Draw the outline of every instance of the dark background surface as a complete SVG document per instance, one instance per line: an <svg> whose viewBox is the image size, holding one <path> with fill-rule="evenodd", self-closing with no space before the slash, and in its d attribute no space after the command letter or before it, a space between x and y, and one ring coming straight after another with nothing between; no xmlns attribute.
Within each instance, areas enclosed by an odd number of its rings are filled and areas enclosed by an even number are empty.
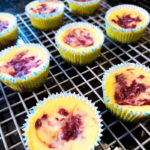
<svg viewBox="0 0 150 150"><path fill-rule="evenodd" d="M28 3L32 1L33 0L0 0L0 11L3 12L9 12L13 14L22 13L25 11L25 5Z"/></svg>
<svg viewBox="0 0 150 150"><path fill-rule="evenodd" d="M13 14L22 13L24 12L25 6L25 5L31 1L33 0L0 0L0 11L3 12L9 12ZM141 6L145 8L149 8L148 7L150 4L150 0L139 0L141 1L137 0L107 0L109 4L113 5L112 6L123 3L133 3L137 5Z"/></svg>

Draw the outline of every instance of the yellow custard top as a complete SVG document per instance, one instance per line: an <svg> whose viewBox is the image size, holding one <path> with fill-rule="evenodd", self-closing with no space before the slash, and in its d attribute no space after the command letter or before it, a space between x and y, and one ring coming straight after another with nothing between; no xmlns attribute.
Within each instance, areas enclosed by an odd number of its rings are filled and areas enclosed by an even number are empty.
<svg viewBox="0 0 150 150"><path fill-rule="evenodd" d="M4 56L0 58L0 74L3 75L7 76L20 77L24 75L26 75L33 72L34 71L45 62L48 58L48 57L47 53L42 50L42 48L38 47L30 46L28 47L26 46L21 48L15 47L14 46L11 50L4 54Z"/></svg>
<svg viewBox="0 0 150 150"><path fill-rule="evenodd" d="M81 101L75 97L70 96L65 98L61 96L54 100L50 100L46 101L46 103L41 106L37 108L35 114L31 117L30 118L28 124L28 128L26 134L28 140L29 148L32 150L87 150L94 146L95 143L98 135L99 129L99 124L96 118L94 111L89 106L89 105L82 101Z"/></svg>
<svg viewBox="0 0 150 150"><path fill-rule="evenodd" d="M144 25L146 21L146 17L141 13L137 11L129 9L119 9L121 10L116 10L111 13L108 17L108 21L112 26L120 29L124 28L125 29L131 29L140 27Z"/></svg>
<svg viewBox="0 0 150 150"><path fill-rule="evenodd" d="M35 14L39 14L39 15L43 14L47 15L53 13L54 13L59 10L62 9L63 6L61 2L60 4L60 1L47 1L43 2L39 2L33 5L29 10L31 13Z"/></svg>
<svg viewBox="0 0 150 150"><path fill-rule="evenodd" d="M75 27L72 27L67 30L67 29L61 32L60 33L57 40L60 45L63 45L64 48L74 50L78 52L79 52L84 49L85 50L91 49L93 48L97 45L99 45L99 43L103 40L102 37L99 32L96 28L91 28L93 27L85 26L83 23L83 25Z"/></svg>
<svg viewBox="0 0 150 150"><path fill-rule="evenodd" d="M4 15L0 16L0 20L4 21L8 21L8 20L12 21L13 19L14 18L9 18L9 20L7 16L2 16Z"/></svg>
<svg viewBox="0 0 150 150"><path fill-rule="evenodd" d="M144 69L129 67L125 67L127 68L122 68L111 72L109 76L106 79L105 85L106 91L107 96L109 97L110 101L133 111L145 112L149 110L150 110L150 73L143 70Z"/></svg>

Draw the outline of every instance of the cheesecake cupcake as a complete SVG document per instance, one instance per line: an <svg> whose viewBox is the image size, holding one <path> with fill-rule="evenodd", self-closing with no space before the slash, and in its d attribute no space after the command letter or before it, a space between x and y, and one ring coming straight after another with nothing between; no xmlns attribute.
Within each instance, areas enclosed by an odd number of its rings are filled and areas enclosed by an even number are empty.
<svg viewBox="0 0 150 150"><path fill-rule="evenodd" d="M0 81L7 85L8 86L12 89L16 91L23 92L27 92L31 91L40 86L44 83L48 75L49 69L49 59L50 61L49 55L50 57L48 50L42 46L38 44L23 44L25 45L21 45L8 48L0 52Z"/></svg>
<svg viewBox="0 0 150 150"><path fill-rule="evenodd" d="M13 45L16 43L18 36L17 21L15 16L11 14L7 13L0 13L0 50Z"/></svg>
<svg viewBox="0 0 150 150"><path fill-rule="evenodd" d="M93 14L98 8L100 4L101 0L67 0L69 6L73 14L84 16L88 16Z"/></svg>
<svg viewBox="0 0 150 150"><path fill-rule="evenodd" d="M136 64L132 63L121 63L123 64L116 65L111 68L107 71L105 73L103 79L103 85L102 83L103 90L104 102L108 109L110 109L112 113L122 120L132 122L137 122L149 117L150 117L150 68L146 67L143 65Z"/></svg>
<svg viewBox="0 0 150 150"><path fill-rule="evenodd" d="M100 52L102 45L104 41L104 36L101 30L97 27L89 23L79 22L75 23L71 23L66 25L59 29L57 33L56 32L55 40L58 47L58 49L61 55L67 62L77 65L85 65L90 63L96 59L100 54Z"/></svg>
<svg viewBox="0 0 150 150"><path fill-rule="evenodd" d="M130 43L135 42L141 38L143 33L148 25L150 20L150 16L148 12L142 8L134 5L128 5L124 4L126 5L120 5L113 7L107 11L105 18L106 28L106 32L109 37L114 40L121 43Z"/></svg>
<svg viewBox="0 0 150 150"><path fill-rule="evenodd" d="M30 111L30 114L24 125L25 139L26 144L30 150L64 150L78 150L80 149L85 150L89 150L94 148L98 143L102 134L102 126L101 121L102 123L101 117L98 112L96 107L87 98L75 94L67 93L62 93L58 94L53 94L43 101L40 101L34 109Z"/></svg>
<svg viewBox="0 0 150 150"><path fill-rule="evenodd" d="M55 0L44 0L40 1L36 0L38 1L33 1L28 4L25 9L30 19L33 26L38 29L46 31L58 28L62 23L63 19L64 11L64 6L63 2Z"/></svg>

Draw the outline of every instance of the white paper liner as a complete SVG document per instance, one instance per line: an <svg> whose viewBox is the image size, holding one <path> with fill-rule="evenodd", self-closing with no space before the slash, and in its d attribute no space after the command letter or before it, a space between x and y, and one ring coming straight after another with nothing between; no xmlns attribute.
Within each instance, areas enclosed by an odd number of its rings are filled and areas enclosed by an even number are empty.
<svg viewBox="0 0 150 150"><path fill-rule="evenodd" d="M43 18L42 19L52 18L60 15L64 13L64 6L63 2L59 1L58 10L56 12L49 14L35 14L30 11L30 7L31 8L35 5L42 2L47 1L45 0L37 0L33 1L26 5L25 10L27 14L29 17L33 17L37 19Z"/></svg>
<svg viewBox="0 0 150 150"><path fill-rule="evenodd" d="M105 37L101 29L94 25L86 22L77 22L75 23L70 23L66 25L65 25L58 30L55 36L55 39L56 43L58 46L59 47L64 51L66 52L67 51L71 52L72 54L79 53L84 55L85 54L90 53L88 52L93 52L98 49L101 48L104 42L104 39ZM83 26L88 27L93 29L94 28L97 32L96 38L98 36L102 37L101 38L101 41L96 45L92 46L87 49L87 47L85 50L84 46L80 52L78 51L77 51L70 46L68 50L68 48L65 48L65 42L63 47L62 43L61 45L60 43L58 39L59 39L60 33L61 33L72 28L81 27L79 26Z"/></svg>
<svg viewBox="0 0 150 150"><path fill-rule="evenodd" d="M36 105L36 106L32 108L29 112L29 115L27 115L27 119L25 119L25 123L23 125L23 132L24 132L23 134L24 140L23 140L27 148L28 149L29 149L28 145L29 143L28 138L27 140L26 134L28 130L29 126L29 120L35 113L37 108L42 107L42 105L46 103L47 101L52 100L57 100L58 97L65 97L63 98L72 97L77 98L79 100L84 102L89 105L92 110L94 110L95 115L98 123L99 125L98 133L97 137L95 141L95 144L88 150L93 150L95 147L99 145L99 143L101 140L103 130L102 128L103 126L101 117L100 112L96 109L99 109L94 105L96 104L93 104L91 100L88 100L88 98L75 93L66 92L62 92L60 93L52 94L47 97L49 98L44 98L44 100L43 101L39 101Z"/></svg>
<svg viewBox="0 0 150 150"><path fill-rule="evenodd" d="M23 81L27 80L31 77L37 76L40 73L46 70L49 65L50 59L50 54L48 50L43 46L39 44L35 44L34 43L30 44L26 44L14 46L12 46L1 51L0 54L0 60L3 56L7 55L7 53L11 51L15 48L19 49L24 48L26 48L30 50L30 47L34 47L38 49L40 48L42 52L46 53L47 58L43 60L45 61L37 68L36 69L35 71L28 74L24 76L20 77L15 77L15 78L12 76L7 76L7 75L3 73L4 74L0 74L0 80L5 81L6 81L6 80L11 82L16 83L21 79Z"/></svg>
<svg viewBox="0 0 150 150"><path fill-rule="evenodd" d="M141 30L147 27L150 21L150 16L148 12L144 9L140 7L135 5L123 4L124 5L120 5L110 8L106 13L105 18L105 22L108 26L114 30L122 32L134 32L140 30ZM144 16L146 17L146 21L145 24L139 27L138 27L131 29L118 28L114 27L111 23L109 23L108 19L109 15L113 13L115 11L121 10L123 9L127 9L135 11L140 13Z"/></svg>
<svg viewBox="0 0 150 150"><path fill-rule="evenodd" d="M112 72L119 69L129 67L139 68L149 73L150 73L150 68L147 67L141 64L129 63L120 63L122 64L115 65L109 69L105 72L102 80L102 86L103 96L105 96L104 102L108 108L109 110L109 106L114 106L113 110L110 108L112 112L113 113L119 117L120 115L121 119L126 120L126 119L131 122L134 121L138 121L138 119L143 118L149 116L150 116L150 110L149 110L145 112L140 112L140 110L138 111L132 111L131 109L130 113L126 108L112 102L107 95L106 89L107 90L105 87L105 82L107 78L110 74ZM136 107L135 105L134 107Z"/></svg>
<svg viewBox="0 0 150 150"><path fill-rule="evenodd" d="M85 7L89 5L95 4L100 2L102 0L90 0L85 2L81 2L73 0L67 0L68 3L73 3L71 4L79 5Z"/></svg>
<svg viewBox="0 0 150 150"><path fill-rule="evenodd" d="M17 20L15 16L9 13L0 13L0 16L3 16L9 19L7 20L12 22L9 22L9 23L8 27L1 32L0 33L0 37L4 36L4 35L8 34L17 28Z"/></svg>

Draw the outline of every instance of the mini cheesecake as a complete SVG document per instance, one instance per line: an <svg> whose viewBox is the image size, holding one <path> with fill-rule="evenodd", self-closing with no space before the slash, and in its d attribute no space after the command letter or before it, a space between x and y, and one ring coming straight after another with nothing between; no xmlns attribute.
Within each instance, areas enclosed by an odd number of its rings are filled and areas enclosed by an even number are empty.
<svg viewBox="0 0 150 150"><path fill-rule="evenodd" d="M41 106L40 102L37 108L35 108L35 112L27 119L27 126L25 130L26 137L28 142L28 145L31 150L43 150L41 149L48 150L78 150L80 149L85 150L94 148L96 141L98 141L99 136L101 131L100 130L100 120L96 115L96 111L94 107L89 102L85 101L85 98L77 96L74 94L56 94L58 95L51 96L47 99L46 99Z"/></svg>
<svg viewBox="0 0 150 150"><path fill-rule="evenodd" d="M143 114L143 117L148 114L148 112L150 109L150 72L143 69L144 68L133 67L135 66L129 64L129 66L119 68L110 72L105 79L104 86L105 92L104 96L106 104L109 108L113 103L114 107L118 106L121 110L127 111L129 114L133 112L132 117L134 117L133 113L141 115ZM107 100L105 99L109 99L108 106L107 104ZM110 109L116 109L111 107ZM118 113L116 112L114 111L114 113ZM119 116L119 111L118 114ZM120 114L121 116L121 111ZM110 106L109 104L110 102Z"/></svg>
<svg viewBox="0 0 150 150"><path fill-rule="evenodd" d="M28 46L25 45L20 47L12 47L1 52L0 63L0 76L3 83L3 78L5 78L4 82L8 80L9 82L10 80L10 84L7 85L14 87L14 90L17 90L17 88L22 92L21 87L22 86L23 90L29 89L25 86L27 85L22 85L20 80L24 78L25 80L21 82L23 83L30 78L32 78L33 73L34 74L37 74L36 79L38 75L38 73L36 72L42 73L38 71L44 66L49 64L46 62L49 61L49 55L48 51L47 51L39 45L37 43L37 45L32 44ZM11 84L11 79L14 80L14 86L12 82ZM15 82L16 82L16 86L18 82L19 84L20 83L20 85L18 84L18 88L17 86L15 87ZM47 76L47 73L45 73L45 76ZM40 77L39 80L40 82ZM18 81L17 83L17 79ZM7 84L7 82L5 83ZM19 87L20 86L20 90ZM38 82L37 83L38 85Z"/></svg>
<svg viewBox="0 0 150 150"><path fill-rule="evenodd" d="M37 28L41 30L47 31L48 30L54 29L58 27L59 27L62 22L64 10L64 5L61 1L53 0L51 1L34 1L29 3L26 7L26 11L30 18L32 25Z"/></svg>
<svg viewBox="0 0 150 150"><path fill-rule="evenodd" d="M0 13L0 49L2 49L10 46L16 43L17 37L18 39L18 35L17 22L15 16L11 15L13 14L5 13Z"/></svg>
<svg viewBox="0 0 150 150"><path fill-rule="evenodd" d="M92 24L79 22L80 23L75 23L69 24L63 27L57 32L56 37L56 42L58 46L59 50L60 53L65 60L74 64L81 65L87 64L93 61L99 56L102 45L104 40L104 36L101 30Z"/></svg>
<svg viewBox="0 0 150 150"><path fill-rule="evenodd" d="M142 8L135 5L131 5L123 4L125 5L120 5L110 8L106 13L105 20L106 28L106 32L109 37L114 40L121 43L126 44L130 43L135 42L140 39L143 33L148 25L150 21L149 13L145 10Z"/></svg>

